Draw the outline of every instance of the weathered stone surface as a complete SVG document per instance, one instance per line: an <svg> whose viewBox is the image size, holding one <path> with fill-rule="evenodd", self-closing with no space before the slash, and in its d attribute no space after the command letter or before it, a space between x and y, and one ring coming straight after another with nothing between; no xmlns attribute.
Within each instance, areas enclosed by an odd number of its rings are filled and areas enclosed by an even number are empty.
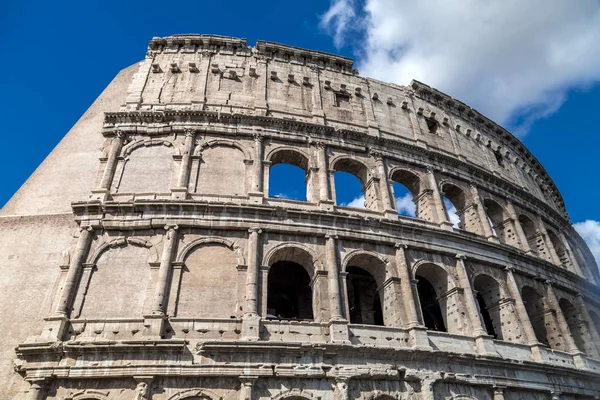
<svg viewBox="0 0 600 400"><path fill-rule="evenodd" d="M22 399L401 399L579 399L600 397L600 278L589 250L570 225L560 194L539 163L515 137L464 104L417 81L401 87L358 76L348 58L261 41L249 48L243 39L203 35L185 35L151 40L145 60L122 71L0 213L0 313L5 331L0 342L0 397ZM292 164L305 170L307 202L268 197L270 167L280 163ZM334 171L350 172L361 180L366 209L336 205ZM416 218L398 216L392 182L407 186L416 205ZM460 226L453 227L443 198L455 205Z"/></svg>

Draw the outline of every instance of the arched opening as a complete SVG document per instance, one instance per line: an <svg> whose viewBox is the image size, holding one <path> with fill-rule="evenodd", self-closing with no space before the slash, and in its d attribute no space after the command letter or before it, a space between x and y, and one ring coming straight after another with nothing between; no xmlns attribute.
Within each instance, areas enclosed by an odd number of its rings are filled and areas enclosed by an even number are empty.
<svg viewBox="0 0 600 400"><path fill-rule="evenodd" d="M550 240L560 261L560 266L568 270L571 263L568 252L565 247L563 243L558 236L553 230L547 229L548 237Z"/></svg>
<svg viewBox="0 0 600 400"><path fill-rule="evenodd" d="M487 333L497 339L504 340L502 331L503 327L502 314L500 308L500 301L502 297L500 286L498 282L493 278L487 275L479 275L474 279L473 288L477 293L476 298L479 311Z"/></svg>
<svg viewBox="0 0 600 400"><path fill-rule="evenodd" d="M282 260L276 262L270 266L268 277L267 302L267 318L272 319L295 320L313 320L311 278L303 266L295 262Z"/></svg>
<svg viewBox="0 0 600 400"><path fill-rule="evenodd" d="M313 201L312 185L310 185L308 173L308 159L300 153L292 150L281 150L273 154L270 160L271 164L269 171L269 185L268 187L269 197L295 200L302 201Z"/></svg>
<svg viewBox="0 0 600 400"><path fill-rule="evenodd" d="M415 275L417 282L417 289L423 321L423 323L428 329L436 331L445 332L450 331L447 319L448 312L447 310L448 300L447 296L449 288L449 283L447 274L445 270L438 266L433 264L426 264L419 267Z"/></svg>
<svg viewBox="0 0 600 400"><path fill-rule="evenodd" d="M371 191L368 193L364 190L368 181L368 171L365 165L355 160L345 158L337 161L333 166L334 172L334 183L336 204L342 206L373 209L376 200Z"/></svg>
<svg viewBox="0 0 600 400"><path fill-rule="evenodd" d="M347 285L347 293L350 323L376 325L384 325L381 301L378 291L378 287L377 283L371 274L362 268L350 266L345 270L348 274L346 279Z"/></svg>
<svg viewBox="0 0 600 400"><path fill-rule="evenodd" d="M397 210L399 215L411 217L418 217L419 215L418 199L421 192L420 178L415 174L409 171L400 169L392 172L391 177L393 184L394 197Z"/></svg>
<svg viewBox="0 0 600 400"><path fill-rule="evenodd" d="M583 352L589 355L595 353L591 338L589 337L588 330L577 308L569 301L563 298L559 302L559 306L567 323L571 335L578 349Z"/></svg>
<svg viewBox="0 0 600 400"><path fill-rule="evenodd" d="M537 230L534 223L530 218L525 215L520 215L518 219L530 248L535 254L539 254L539 245L538 241L539 239L537 234Z"/></svg>
<svg viewBox="0 0 600 400"><path fill-rule="evenodd" d="M453 227L460 229L466 229L466 226L464 218L464 211L466 204L466 200L464 192L457 186L450 183L445 183L442 187L442 192L447 219L452 223Z"/></svg>
<svg viewBox="0 0 600 400"><path fill-rule="evenodd" d="M504 221L506 220L504 210L498 203L490 199L485 199L483 203L486 215L492 231L493 235L497 237L501 242L505 242L504 231Z"/></svg>
<svg viewBox="0 0 600 400"><path fill-rule="evenodd" d="M247 191L246 176L249 170L252 166L245 163L245 158L247 157L241 149L229 143L221 143L207 147L202 150L202 155L200 160L198 174L195 185L195 192L198 193L212 195L245 196Z"/></svg>
<svg viewBox="0 0 600 400"><path fill-rule="evenodd" d="M545 310L542 296L534 289L526 285L522 290L522 297L525 307L533 328L536 338L539 342L548 346L550 345L548 340L545 319Z"/></svg>

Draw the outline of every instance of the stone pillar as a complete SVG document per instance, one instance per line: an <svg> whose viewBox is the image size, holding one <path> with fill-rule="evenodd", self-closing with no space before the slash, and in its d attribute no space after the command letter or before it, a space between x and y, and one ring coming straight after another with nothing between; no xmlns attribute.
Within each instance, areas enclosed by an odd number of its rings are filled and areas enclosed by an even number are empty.
<svg viewBox="0 0 600 400"><path fill-rule="evenodd" d="M178 225L173 226L165 226L166 233L163 238L164 240L163 250L158 275L158 279L155 292L153 304L153 314L160 315L166 315L168 302L168 292L171 273L172 275L172 260L176 241L177 243L177 233Z"/></svg>
<svg viewBox="0 0 600 400"><path fill-rule="evenodd" d="M386 166L385 161L382 154L378 153L373 153L376 162L379 178L380 189L382 206L381 208L385 216L389 218L397 219L398 215L397 211L395 211L394 200L390 193L390 184L388 179L388 175Z"/></svg>
<svg viewBox="0 0 600 400"><path fill-rule="evenodd" d="M47 382L45 378L39 379L33 378L35 379L30 380L30 387L27 393L26 400L42 400L46 399L46 394Z"/></svg>
<svg viewBox="0 0 600 400"><path fill-rule="evenodd" d="M253 164L253 178L252 189L249 194L251 199L256 203L261 203L264 196L263 189L263 154L264 150L263 143L263 135L259 134L254 134L254 144L255 154Z"/></svg>
<svg viewBox="0 0 600 400"><path fill-rule="evenodd" d="M189 129L185 131L185 139L183 152L181 158L181 162L180 169L178 177L177 186L177 190L187 193L187 188L189 183L190 169L191 158L194 150L194 144L195 134L193 130Z"/></svg>
<svg viewBox="0 0 600 400"><path fill-rule="evenodd" d="M586 364L583 352L578 348L571 334L568 324L560 306L554 290L552 282L548 281L545 281L547 298L549 304L554 310L554 314L564 342L564 350L572 355L575 365L579 368L586 369Z"/></svg>
<svg viewBox="0 0 600 400"><path fill-rule="evenodd" d="M328 286L330 314L330 340L335 343L349 343L348 321L344 319L341 313L341 300L339 276L340 272L339 269L337 243L338 236L331 234L325 235L326 243L326 266L328 273Z"/></svg>
<svg viewBox="0 0 600 400"><path fill-rule="evenodd" d="M521 249L525 252L529 254L534 254L529 245L528 239L524 232L521 224L516 213L514 206L512 202L507 200L506 203L506 207L510 218L515 228L515 231L519 240Z"/></svg>
<svg viewBox="0 0 600 400"><path fill-rule="evenodd" d="M505 387L501 386L494 386L493 389L493 400L503 400L505 399L504 395L504 391Z"/></svg>
<svg viewBox="0 0 600 400"><path fill-rule="evenodd" d="M478 310L477 302L469 279L465 263L466 256L462 254L457 254L456 257L457 261L456 268L459 283L463 290L465 300L465 304L472 328L472 333L476 342L478 353L484 355L490 355L499 356L495 348L494 342L487 332L483 324L481 316Z"/></svg>
<svg viewBox="0 0 600 400"><path fill-rule="evenodd" d="M238 400L252 400L253 396L253 387L258 377L256 376L241 376L239 377L241 384L239 393Z"/></svg>
<svg viewBox="0 0 600 400"><path fill-rule="evenodd" d="M515 308L518 318L521 323L526 339L526 344L530 346L532 352L532 356L535 361L542 362L542 356L540 347L542 346L538 341L531 322L522 299L519 289L513 274L513 268L509 267L505 268L507 279L507 287L511 297L515 300Z"/></svg>
<svg viewBox="0 0 600 400"><path fill-rule="evenodd" d="M434 392L434 385L436 381L436 379L432 378L426 378L421 381L421 400L436 400Z"/></svg>
<svg viewBox="0 0 600 400"><path fill-rule="evenodd" d="M427 172L429 184L433 193L432 194L433 205L437 216L437 223L440 224L441 228L447 230L453 230L453 227L446 214L445 208L444 206L442 197L438 187L433 168L428 168Z"/></svg>
<svg viewBox="0 0 600 400"><path fill-rule="evenodd" d="M562 263L550 238L543 222L540 215L536 215L536 222L538 226L538 229L540 232L546 245L546 248L549 254L549 260L554 264L558 266L562 266Z"/></svg>
<svg viewBox="0 0 600 400"><path fill-rule="evenodd" d="M584 319L590 335L595 346L597 354L600 355L600 333L598 331L585 303L582 295L578 292L577 297L578 308Z"/></svg>
<svg viewBox="0 0 600 400"><path fill-rule="evenodd" d="M86 228L80 228L80 234L73 257L72 257L63 288L61 292L60 299L55 311L55 315L60 316L69 317L74 297L77 290L77 286L81 273L82 268L87 258L92 239L92 234L93 230L90 226Z"/></svg>
<svg viewBox="0 0 600 400"><path fill-rule="evenodd" d="M329 175L328 169L327 152L327 145L321 142L316 143L317 151L317 157L319 177L319 199L320 203L330 205L332 204L330 192Z"/></svg>
<svg viewBox="0 0 600 400"><path fill-rule="evenodd" d="M349 400L349 388L348 379L346 378L341 378L341 377L336 379L334 398L337 400Z"/></svg>
<svg viewBox="0 0 600 400"><path fill-rule="evenodd" d="M476 206L481 228L484 236L489 240L494 242L498 242L498 239L494 235L491 228L489 221L482 202L481 201L476 185L471 184L470 187L474 205Z"/></svg>
<svg viewBox="0 0 600 400"><path fill-rule="evenodd" d="M258 264L259 242L259 234L262 232L260 228L254 227L248 230L249 234L247 247L248 265L246 277L246 293L242 329L242 338L248 340L259 340L259 325L260 317L257 309L258 297Z"/></svg>
<svg viewBox="0 0 600 400"><path fill-rule="evenodd" d="M105 168L103 174L100 186L100 190L110 191L110 189L116 168L117 162L118 157L121 151L124 141L125 136L122 131L117 131L115 137L112 141Z"/></svg>
<svg viewBox="0 0 600 400"><path fill-rule="evenodd" d="M395 246L396 250L395 258L400 280L400 286L402 302L406 317L405 326L409 331L409 335L412 347L427 350L431 350L427 336L426 328L420 324L417 309L416 292L413 287L413 281L411 271L406 259L405 249L408 247L404 244L398 242Z"/></svg>

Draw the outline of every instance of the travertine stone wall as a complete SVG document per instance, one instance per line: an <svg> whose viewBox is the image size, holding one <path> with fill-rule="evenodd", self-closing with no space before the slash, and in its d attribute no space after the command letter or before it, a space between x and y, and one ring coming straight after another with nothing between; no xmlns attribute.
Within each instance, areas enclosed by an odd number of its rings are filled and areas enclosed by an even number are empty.
<svg viewBox="0 0 600 400"><path fill-rule="evenodd" d="M592 399L600 396L600 277L590 251L571 227L560 194L539 163L516 138L469 107L417 81L402 87L360 77L348 58L261 41L249 48L243 39L201 35L188 35L152 39L144 61L123 71L5 208L0 219L1 317L7 323L1 344L0 397L22 399L336 399ZM292 164L305 171L306 202L269 197L271 166ZM365 209L338 205L335 190L335 171L349 172L361 180ZM415 219L398 215L393 183L405 185L417 206ZM444 197L455 206L461 224L453 227Z"/></svg>

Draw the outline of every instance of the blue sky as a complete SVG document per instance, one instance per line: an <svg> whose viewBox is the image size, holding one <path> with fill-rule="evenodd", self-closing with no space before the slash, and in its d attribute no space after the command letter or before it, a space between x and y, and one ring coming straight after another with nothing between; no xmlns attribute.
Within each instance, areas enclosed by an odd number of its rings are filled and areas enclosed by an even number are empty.
<svg viewBox="0 0 600 400"><path fill-rule="evenodd" d="M0 166L3 172L0 189L0 206L8 200L83 113L118 71L143 58L149 38L180 33L208 33L246 38L251 46L259 39L340 54L354 58L362 75L405 84L415 77L467 103L515 132L545 167L564 196L573 223L588 221L584 235L600 256L600 212L595 202L600 196L597 175L600 171L600 129L596 121L600 94L600 3L595 0L582 0L575 3L564 0L530 0L526 6L515 0L501 2L469 1L348 0L287 2L107 1L50 2L8 0L0 16L0 39L2 43L0 114L2 122L3 145L0 149ZM349 203L357 196L351 182L336 189L342 202ZM501 8L491 7L488 3L502 3Z"/></svg>

